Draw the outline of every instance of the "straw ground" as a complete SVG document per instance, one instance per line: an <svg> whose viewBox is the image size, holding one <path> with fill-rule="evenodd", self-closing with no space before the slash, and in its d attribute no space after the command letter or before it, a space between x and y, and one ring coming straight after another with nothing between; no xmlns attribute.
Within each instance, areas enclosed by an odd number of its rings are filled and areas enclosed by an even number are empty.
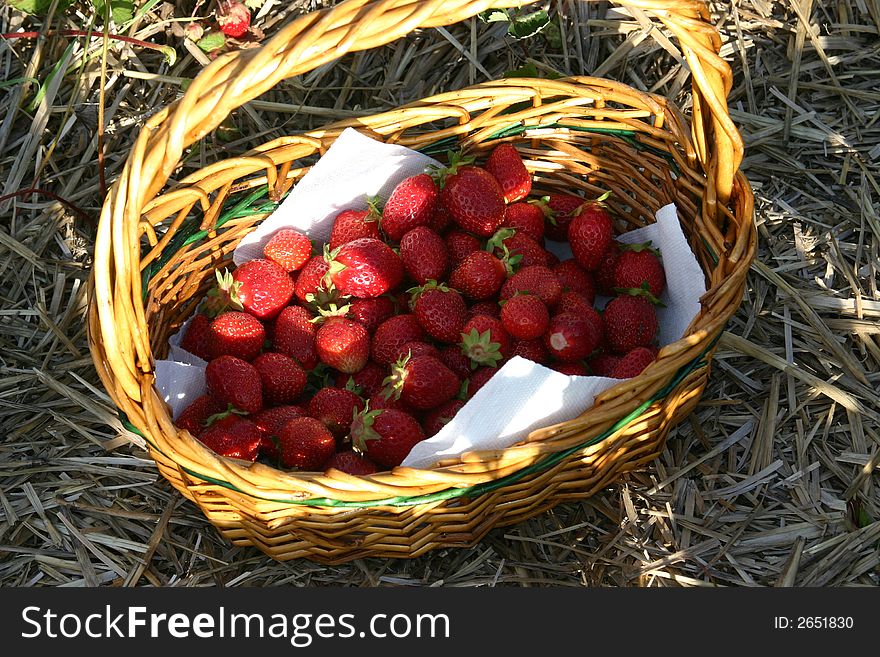
<svg viewBox="0 0 880 657"><path fill-rule="evenodd" d="M365 560L331 568L306 561L275 563L257 551L229 547L196 509L160 478L137 437L124 431L92 368L83 326L90 252L102 190L118 173L138 128L154 109L172 101L208 60L179 30L195 3L155 3L124 30L124 35L176 48L177 62L136 44L47 36L0 41L0 363L0 585L203 585L696 586L879 585L880 581L880 389L880 91L880 4L875 0L737 0L713 6L727 57L736 72L730 112L747 140L745 171L755 187L761 244L742 306L722 338L709 386L697 410L671 433L663 457L587 501L565 504L526 523L494 531L472 550L436 551L416 560ZM498 77L532 62L538 72L602 75L669 96L688 109L688 73L676 48L639 15L612 21L605 3L549 2L552 15L562 14L559 43L542 35L517 42L506 36L506 24L474 22L416 33L383 49L355 54L281 86L246 106L187 155L180 174L273 138L340 118L381 111L427 95ZM83 2L40 19L0 8L0 33L101 28ZM268 36L292 16L321 2L266 3L256 23Z"/></svg>

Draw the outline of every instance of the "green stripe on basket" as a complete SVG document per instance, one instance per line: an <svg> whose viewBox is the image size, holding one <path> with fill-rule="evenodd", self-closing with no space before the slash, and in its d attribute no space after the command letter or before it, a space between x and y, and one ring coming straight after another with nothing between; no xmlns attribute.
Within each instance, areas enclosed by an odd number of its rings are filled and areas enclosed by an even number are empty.
<svg viewBox="0 0 880 657"><path fill-rule="evenodd" d="M259 498L269 502L306 506L319 506L341 508L359 508L385 506L409 506L429 503L461 497L473 497L488 493L518 481L526 476L543 471L559 463L572 454L602 441L628 425L642 415L651 405L664 398L692 372L708 364L704 357L714 346L720 338L721 331L695 359L678 370L674 377L654 396L643 403L607 430L593 438L568 449L548 456L534 464L505 477L489 482L469 487L447 489L439 492L418 496L400 496L362 502L341 501L328 498L293 499ZM203 474L188 468L182 468L186 473L197 478L242 494L248 494L237 487L227 482ZM130 423L120 409L119 415L125 427L131 431L145 438L154 449L167 458L172 459L154 444L151 440Z"/></svg>

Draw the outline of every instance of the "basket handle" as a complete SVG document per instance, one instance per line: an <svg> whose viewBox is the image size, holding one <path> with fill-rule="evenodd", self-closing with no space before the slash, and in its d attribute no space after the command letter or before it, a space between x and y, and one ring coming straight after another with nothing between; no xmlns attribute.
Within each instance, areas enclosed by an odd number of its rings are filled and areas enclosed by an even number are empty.
<svg viewBox="0 0 880 657"><path fill-rule="evenodd" d="M94 297L101 331L91 339L102 341L107 366L115 372L117 391L138 402L142 398L137 373L152 371L148 336L132 334L128 343L114 325L144 326L137 234L143 208L163 189L186 148L210 133L231 111L276 86L280 81L304 73L350 52L380 47L419 28L451 25L491 8L510 8L530 4L527 0L347 0L333 7L298 17L259 48L223 54L198 74L181 99L157 112L146 123L133 146L118 180L112 186L103 205L94 252ZM677 37L692 74L693 92L692 140L708 180L704 215L716 218L716 204L728 202L743 152L742 140L729 115L726 99L732 85L731 69L718 54L722 43L703 0L626 0L617 4L642 10L658 19Z"/></svg>

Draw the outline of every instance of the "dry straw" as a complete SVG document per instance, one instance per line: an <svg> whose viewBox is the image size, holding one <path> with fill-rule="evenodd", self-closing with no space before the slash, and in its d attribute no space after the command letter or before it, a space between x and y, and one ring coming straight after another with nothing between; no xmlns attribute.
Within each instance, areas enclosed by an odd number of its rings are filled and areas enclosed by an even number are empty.
<svg viewBox="0 0 880 657"><path fill-rule="evenodd" d="M739 168L744 149L725 102L733 80L728 65L717 55L722 44L702 2L643 0L621 3L661 23L678 41L694 80L691 126L668 99L599 78L503 79L435 96L381 114L345 120L302 134L273 140L242 155L202 167L168 188L167 184L186 148L212 131L233 110L289 77L307 72L350 52L379 47L420 27L450 26L487 8L488 3L460 1L352 0L296 19L259 48L222 55L197 76L181 99L148 119L104 205L96 237L89 315L89 342L96 368L111 398L143 437L163 476L198 506L231 542L254 545L278 560L307 557L334 564L365 556L418 556L433 548L472 545L493 527L519 522L566 500L587 498L632 469L652 461L662 452L668 430L691 412L701 397L719 336L740 303L756 245L752 190ZM621 231L649 222L657 208L675 201L691 245L705 271L708 284L701 311L682 340L664 348L646 372L601 394L594 407L575 420L533 432L523 444L498 452L471 452L427 470L401 468L371 476L289 472L217 457L186 432L178 432L153 385L153 360L164 356L167 338L192 311L211 282L213 269L228 264L235 245L307 171L346 126L383 140L436 154L456 146L479 156L504 139L517 145L541 190L578 189L590 198L608 189ZM490 5L511 8L524 3L501 1Z"/></svg>

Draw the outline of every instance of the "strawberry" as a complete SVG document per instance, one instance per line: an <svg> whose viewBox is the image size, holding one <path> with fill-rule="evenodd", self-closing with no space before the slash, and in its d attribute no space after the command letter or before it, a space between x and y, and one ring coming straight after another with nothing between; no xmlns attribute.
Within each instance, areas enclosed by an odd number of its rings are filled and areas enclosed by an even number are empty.
<svg viewBox="0 0 880 657"><path fill-rule="evenodd" d="M626 249L620 256L615 264L613 280L614 288L619 290L640 289L644 286L655 298L659 298L665 288L665 272L663 266L655 253L645 245L635 245Z"/></svg>
<svg viewBox="0 0 880 657"><path fill-rule="evenodd" d="M573 259L567 259L552 267L552 270L556 275L562 287L563 292L574 292L586 298L591 305L595 300L595 285L592 273L585 270Z"/></svg>
<svg viewBox="0 0 880 657"><path fill-rule="evenodd" d="M301 304L308 304L316 300L316 297L321 297L320 301L329 294L330 282L328 275L329 265L323 256L316 255L309 259L300 271L296 279L294 287L295 296Z"/></svg>
<svg viewBox="0 0 880 657"><path fill-rule="evenodd" d="M434 346L426 342L412 341L404 344L398 351L396 355L395 362L405 357L414 358L420 356L431 356L436 358L440 358L440 351Z"/></svg>
<svg viewBox="0 0 880 657"><path fill-rule="evenodd" d="M213 396L222 402L230 404L236 408L247 413L257 413L263 406L261 377L257 369L250 363L234 356L225 355L214 359L208 363L205 372L205 381L208 394Z"/></svg>
<svg viewBox="0 0 880 657"><path fill-rule="evenodd" d="M485 367L480 367L473 372L467 382L467 390L466 394L468 399L472 398L498 371L498 368L494 367L484 366Z"/></svg>
<svg viewBox="0 0 880 657"><path fill-rule="evenodd" d="M549 250L545 250L545 254L547 265L547 267L552 269L559 264L560 260L556 254Z"/></svg>
<svg viewBox="0 0 880 657"><path fill-rule="evenodd" d="M478 238L462 230L454 229L447 234L444 239L451 266L455 267L466 258L470 254L481 250L481 244Z"/></svg>
<svg viewBox="0 0 880 657"><path fill-rule="evenodd" d="M273 347L277 351L293 358L306 370L312 370L318 363L318 357L315 342L317 328L312 321L313 317L309 311L300 306L288 306L279 314L274 323Z"/></svg>
<svg viewBox="0 0 880 657"><path fill-rule="evenodd" d="M593 305L588 299L580 294L573 292L564 292L560 297L555 309L557 314L569 313L579 315L590 314L593 310Z"/></svg>
<svg viewBox="0 0 880 657"><path fill-rule="evenodd" d="M568 241L568 228L577 211L585 201L580 197L564 193L555 193L535 201L529 201L540 209L545 217L545 234L548 239L560 242Z"/></svg>
<svg viewBox="0 0 880 657"><path fill-rule="evenodd" d="M500 297L505 300L510 299L518 293L530 293L540 298L548 308L553 308L561 296L562 288L555 274L548 267L537 265L525 267L509 278L502 287Z"/></svg>
<svg viewBox="0 0 880 657"><path fill-rule="evenodd" d="M460 399L452 399L427 412L424 417L422 424L426 437L431 437L437 434L458 412L466 403Z"/></svg>
<svg viewBox="0 0 880 657"><path fill-rule="evenodd" d="M248 313L235 311L227 311L217 316L209 325L207 338L209 360L224 355L232 355L248 361L253 359L259 354L263 347L265 339L265 328L258 319Z"/></svg>
<svg viewBox="0 0 880 657"><path fill-rule="evenodd" d="M470 360L473 368L479 365L488 365L494 367L509 356L512 346L510 337L500 320L483 315L473 317L465 324L461 334L461 350Z"/></svg>
<svg viewBox="0 0 880 657"><path fill-rule="evenodd" d="M501 321L504 327L512 337L521 340L532 340L541 337L548 328L550 319L549 312L546 306L540 298L531 294L519 294L514 296L505 303L501 310Z"/></svg>
<svg viewBox="0 0 880 657"><path fill-rule="evenodd" d="M442 188L441 195L442 202L452 215L453 221L466 231L485 237L492 235L501 224L504 218L505 205L503 191L493 176L485 169L468 164L473 160L461 158L459 154L451 154L449 167L439 170L437 174Z"/></svg>
<svg viewBox="0 0 880 657"><path fill-rule="evenodd" d="M211 320L206 314L196 314L188 326L183 338L180 343L180 347L203 360L210 360L209 341L209 337Z"/></svg>
<svg viewBox="0 0 880 657"><path fill-rule="evenodd" d="M384 395L400 400L416 409L423 410L434 408L451 399L458 393L460 385L458 377L437 358L430 356L421 356L413 358L405 357L392 367L392 374L386 379Z"/></svg>
<svg viewBox="0 0 880 657"><path fill-rule="evenodd" d="M468 310L464 300L458 292L431 280L429 283L419 288L415 288L413 292L415 299L413 313L421 327L434 339L446 343L455 343L459 341L462 329L468 320Z"/></svg>
<svg viewBox="0 0 880 657"><path fill-rule="evenodd" d="M318 471L334 453L336 446L335 439L328 429L319 421L311 417L300 417L289 420L279 431L278 440L282 463L287 467L294 467L306 471Z"/></svg>
<svg viewBox="0 0 880 657"><path fill-rule="evenodd" d="M240 265L231 275L231 285L226 278L219 290L224 294L229 295L233 303L233 308L245 311L264 321L275 317L290 301L294 294L295 285L293 279L281 266L267 259L254 259Z"/></svg>
<svg viewBox="0 0 880 657"><path fill-rule="evenodd" d="M438 198L429 225L430 228L439 234L444 234L452 223L452 218L450 213L442 203L438 194Z"/></svg>
<svg viewBox="0 0 880 657"><path fill-rule="evenodd" d="M590 358L587 363L593 375L604 377L611 377L614 369L620 361L620 357L612 354L603 353L599 353Z"/></svg>
<svg viewBox="0 0 880 657"><path fill-rule="evenodd" d="M572 220L568 230L568 238L574 257L583 268L589 271L597 270L606 251L613 240L613 227L610 215L604 206L599 202L591 202L583 205L576 216Z"/></svg>
<svg viewBox="0 0 880 657"><path fill-rule="evenodd" d="M380 214L375 203L371 201L368 208L364 210L348 209L341 212L335 217L329 240L329 248L333 250L348 242L363 238L369 238L380 239Z"/></svg>
<svg viewBox="0 0 880 657"><path fill-rule="evenodd" d="M179 428L189 431L192 435L197 436L204 432L208 426L208 421L210 417L225 412L228 405L209 395L203 395L198 397L183 410L175 421L175 425Z"/></svg>
<svg viewBox="0 0 880 657"><path fill-rule="evenodd" d="M486 251L477 251L466 256L450 275L449 282L450 286L459 291L466 297L473 300L483 300L495 296L505 280L506 270L501 260Z"/></svg>
<svg viewBox="0 0 880 657"><path fill-rule="evenodd" d="M515 147L509 143L503 143L494 148L486 161L485 168L496 180L500 185L505 203L513 203L527 197L532 187L531 177Z"/></svg>
<svg viewBox="0 0 880 657"><path fill-rule="evenodd" d="M545 364L549 359L549 353L541 339L534 339L530 340L519 340L514 342L512 349L512 356L519 356L531 361L541 364Z"/></svg>
<svg viewBox="0 0 880 657"><path fill-rule="evenodd" d="M303 232L290 228L283 228L276 232L264 246L263 253L265 258L277 264L289 273L301 269L312 256L312 244L310 240Z"/></svg>
<svg viewBox="0 0 880 657"><path fill-rule="evenodd" d="M411 314L402 314L390 318L381 324L374 332L371 351L373 360L380 364L389 365L397 360L397 355L401 347L410 341L423 341L426 335L415 316Z"/></svg>
<svg viewBox="0 0 880 657"><path fill-rule="evenodd" d="M424 173L406 178L397 184L388 199L382 211L381 228L391 241L399 242L408 231L420 226L427 226L431 223L438 195L436 186L430 175Z"/></svg>
<svg viewBox="0 0 880 657"><path fill-rule="evenodd" d="M513 228L501 228L487 241L486 250L502 260L508 273L511 274L519 268L537 264L546 265L546 252L537 242L525 235L518 234Z"/></svg>
<svg viewBox="0 0 880 657"><path fill-rule="evenodd" d="M637 347L623 356L611 372L610 376L613 378L624 379L632 378L638 375L654 361L655 355L650 349L643 347Z"/></svg>
<svg viewBox="0 0 880 657"><path fill-rule="evenodd" d="M371 334L384 321L393 315L395 306L394 301L389 297L383 296L366 299L353 299L349 305L349 309L346 316L362 324Z"/></svg>
<svg viewBox="0 0 880 657"><path fill-rule="evenodd" d="M318 329L315 339L316 350L320 360L327 365L345 373L352 374L363 368L368 360L370 352L370 337L365 327L360 323L341 317L331 317Z"/></svg>
<svg viewBox="0 0 880 657"><path fill-rule="evenodd" d="M447 272L449 267L449 260L444 241L436 232L426 226L419 226L407 232L400 240L400 256L407 274L421 286L430 280L441 280Z"/></svg>
<svg viewBox="0 0 880 657"><path fill-rule="evenodd" d="M219 455L252 462L256 460L259 452L261 441L261 434L253 422L235 415L231 415L223 420L218 421L198 437L200 441Z"/></svg>
<svg viewBox="0 0 880 657"><path fill-rule="evenodd" d="M478 315L486 315L491 317L500 318L500 313L501 309L498 303L492 300L486 300L472 304L469 309L470 317Z"/></svg>
<svg viewBox="0 0 880 657"><path fill-rule="evenodd" d="M442 349L440 353L440 360L461 379L467 379L472 373L470 360L462 351L459 345L450 345Z"/></svg>
<svg viewBox="0 0 880 657"><path fill-rule="evenodd" d="M328 274L333 284L342 294L363 298L376 297L396 287L402 281L404 272L403 264L398 255L386 244L374 238L361 238L344 244L334 251L328 251L325 257L330 265Z"/></svg>
<svg viewBox="0 0 880 657"><path fill-rule="evenodd" d="M386 396L385 391L383 390L374 394L368 399L367 404L371 410L377 410L392 409L405 412L416 417L417 411L409 406L401 399L397 399L392 395Z"/></svg>
<svg viewBox="0 0 880 657"><path fill-rule="evenodd" d="M320 389L312 398L307 405L308 414L318 420L326 426L334 436L342 439L349 431L354 414L361 411L364 406L363 400L352 391L338 388L328 387Z"/></svg>
<svg viewBox="0 0 880 657"><path fill-rule="evenodd" d="M335 383L337 387L348 389L365 398L369 397L382 389L383 383L388 373L387 368L380 365L372 361L368 361L364 367L359 371L351 375L343 373L339 373L336 378Z"/></svg>
<svg viewBox="0 0 880 657"><path fill-rule="evenodd" d="M506 207L504 220L501 226L514 229L520 234L524 234L531 238L540 244L543 243L545 232L545 218L544 214L539 207L531 203L523 202L518 202L510 204Z"/></svg>
<svg viewBox="0 0 880 657"><path fill-rule="evenodd" d="M596 292L600 295L607 296L615 296L614 285L614 279L617 261L621 255L622 251L618 242L612 241L608 248L602 256L600 260L599 264L594 272Z"/></svg>
<svg viewBox="0 0 880 657"><path fill-rule="evenodd" d="M637 347L647 347L653 344L657 336L659 325L654 307L651 302L641 296L621 295L610 301L605 308L603 315L607 342L612 351L623 354L628 352Z"/></svg>
<svg viewBox="0 0 880 657"><path fill-rule="evenodd" d="M550 365L551 369L566 375L569 376L589 376L589 371L582 361L577 361L575 362L556 362Z"/></svg>
<svg viewBox="0 0 880 657"><path fill-rule="evenodd" d="M307 380L307 375L301 366L293 359L283 354L274 352L268 352L258 356L252 363L259 373L262 385L264 401L268 404L274 405L291 403L299 397L305 387Z"/></svg>
<svg viewBox="0 0 880 657"><path fill-rule="evenodd" d="M391 409L368 410L359 414L352 423L352 440L354 447L379 466L392 468L400 464L416 444L425 438L422 428L414 417L402 411Z"/></svg>
<svg viewBox="0 0 880 657"><path fill-rule="evenodd" d="M294 405L285 405L270 408L266 408L250 417L261 433L260 451L269 458L275 460L280 460L280 451L278 446L277 435L283 425L291 419L307 415L302 407Z"/></svg>
<svg viewBox="0 0 880 657"><path fill-rule="evenodd" d="M216 19L222 33L228 37L239 38L245 35L249 31L251 20L251 14L245 5L235 0L220 0L215 11Z"/></svg>
<svg viewBox="0 0 880 657"><path fill-rule="evenodd" d="M591 315L586 316L567 313L557 315L551 318L549 329L544 336L545 345L552 356L561 361L570 362L578 361L587 358L602 342L602 318L594 309Z"/></svg>
<svg viewBox="0 0 880 657"><path fill-rule="evenodd" d="M375 464L367 458L352 450L347 450L334 453L322 467L325 472L332 468L353 475L367 475L375 473L377 469Z"/></svg>

